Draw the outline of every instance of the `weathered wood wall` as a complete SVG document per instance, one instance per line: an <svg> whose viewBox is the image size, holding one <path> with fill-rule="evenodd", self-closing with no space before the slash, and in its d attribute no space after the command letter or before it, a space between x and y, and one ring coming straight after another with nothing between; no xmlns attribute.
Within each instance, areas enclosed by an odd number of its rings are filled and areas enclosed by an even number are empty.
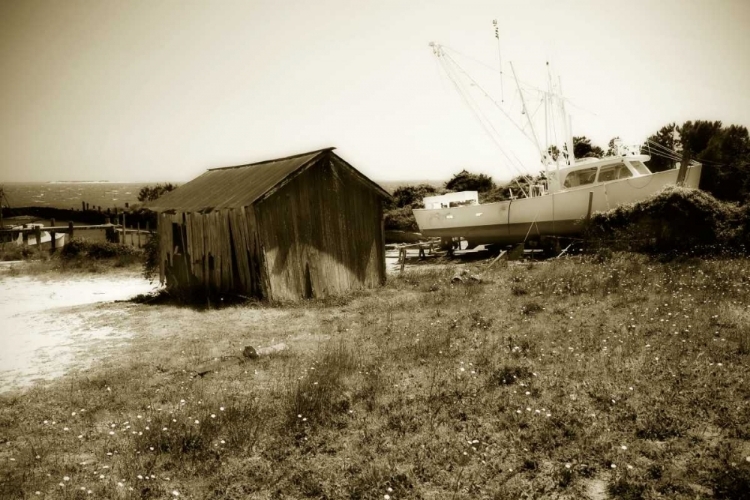
<svg viewBox="0 0 750 500"><path fill-rule="evenodd" d="M264 248L271 298L282 300L294 300L303 297L322 297L350 290L377 286L385 282L384 245L382 226L382 205L380 197L345 166L325 157L263 200L256 204L260 240Z"/></svg>
<svg viewBox="0 0 750 500"><path fill-rule="evenodd" d="M207 292L236 293L258 297L266 297L262 272L263 257L258 244L254 211L252 207L229 209L207 213L162 213L159 218L160 258L161 280L169 286L202 288Z"/></svg>
<svg viewBox="0 0 750 500"><path fill-rule="evenodd" d="M170 287L203 289L207 292L231 293L278 300L295 300L306 297L323 297L356 289L378 286L385 281L384 239L382 227L382 201L379 195L346 166L330 156L326 156L288 182L281 184L263 199L248 207L217 210L205 213L162 212L159 217L158 230L160 241L161 280Z"/></svg>

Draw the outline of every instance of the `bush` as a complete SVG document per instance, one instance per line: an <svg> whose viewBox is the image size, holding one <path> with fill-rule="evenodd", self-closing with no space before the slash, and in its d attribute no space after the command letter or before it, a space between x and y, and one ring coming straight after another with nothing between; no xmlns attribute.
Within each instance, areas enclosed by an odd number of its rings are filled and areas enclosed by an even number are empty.
<svg viewBox="0 0 750 500"><path fill-rule="evenodd" d="M463 170L452 177L445 185L445 189L458 192L463 191L473 191L484 192L489 191L495 188L494 184L491 177L484 174L473 174L465 170Z"/></svg>
<svg viewBox="0 0 750 500"><path fill-rule="evenodd" d="M423 204L422 201L424 197L436 195L440 192L433 186L428 184L420 184L415 186L399 186L393 193L393 199L395 204L395 208L402 208L406 207L411 208L423 208Z"/></svg>
<svg viewBox="0 0 750 500"><path fill-rule="evenodd" d="M388 211L385 213L384 226L386 230L395 230L417 232L420 230L419 229L411 207L404 207Z"/></svg>
<svg viewBox="0 0 750 500"><path fill-rule="evenodd" d="M85 257L96 260L107 259L135 257L141 255L138 250L130 246L107 242L91 242L86 240L74 238L62 248L59 255L63 260L68 260Z"/></svg>
<svg viewBox="0 0 750 500"><path fill-rule="evenodd" d="M159 240L158 233L155 232L150 234L144 247L144 254L145 258L143 266L143 277L151 281L160 273L159 260Z"/></svg>
<svg viewBox="0 0 750 500"><path fill-rule="evenodd" d="M7 261L39 259L44 259L48 258L48 252L41 250L37 246L19 245L13 242L0 244L0 261Z"/></svg>
<svg viewBox="0 0 750 500"><path fill-rule="evenodd" d="M696 254L701 255L745 251L741 243L747 243L750 232L750 210L738 208L735 204L723 202L700 190L669 186L659 193L643 201L618 207L607 212L595 214L591 219L587 234L590 239L601 246L619 250L626 250L657 254Z"/></svg>

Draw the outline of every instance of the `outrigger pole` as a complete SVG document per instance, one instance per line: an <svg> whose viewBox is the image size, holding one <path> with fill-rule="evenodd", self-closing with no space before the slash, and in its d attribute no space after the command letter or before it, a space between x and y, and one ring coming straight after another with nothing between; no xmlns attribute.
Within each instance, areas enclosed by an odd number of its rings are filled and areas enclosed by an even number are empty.
<svg viewBox="0 0 750 500"><path fill-rule="evenodd" d="M512 61L510 64L519 93L521 98L523 109L523 114L525 114L528 122L531 129L533 140L539 152L540 156L540 159L544 165L544 162L545 155L537 138L535 129L532 122L531 123L531 118L527 108L524 96L519 84L515 70Z"/></svg>

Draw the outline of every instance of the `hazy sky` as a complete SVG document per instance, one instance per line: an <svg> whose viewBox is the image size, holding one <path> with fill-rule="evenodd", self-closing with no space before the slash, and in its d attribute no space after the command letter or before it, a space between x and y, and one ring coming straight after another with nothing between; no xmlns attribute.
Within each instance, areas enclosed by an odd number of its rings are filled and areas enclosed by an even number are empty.
<svg viewBox="0 0 750 500"><path fill-rule="evenodd" d="M750 126L750 0L559 1L349 1L163 1L67 0L63 1L1 0L0 15L0 182L105 179L116 181L186 181L208 168L251 162L329 146L375 180L446 178L463 167L504 179L514 174L501 163L499 152L445 76L427 44L434 40L473 58L457 59L467 69L498 80L492 92L499 97L498 54L491 21L498 18L502 56L507 77L511 60L523 81L544 79L544 62L550 60L572 105L574 134L585 134L602 146L616 134L637 143L668 122L707 118ZM503 92L509 100L519 95L506 78ZM509 135L504 145L524 149ZM528 171L540 170L531 159Z"/></svg>

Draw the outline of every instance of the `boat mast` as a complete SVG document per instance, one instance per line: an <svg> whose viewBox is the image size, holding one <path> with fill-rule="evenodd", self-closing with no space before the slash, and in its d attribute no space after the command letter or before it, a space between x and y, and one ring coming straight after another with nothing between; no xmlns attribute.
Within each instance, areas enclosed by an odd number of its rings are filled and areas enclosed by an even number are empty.
<svg viewBox="0 0 750 500"><path fill-rule="evenodd" d="M499 65L499 69L501 92L501 103L504 103L504 93L503 74L503 70L501 54L499 36L499 31L497 19L493 20L494 32L497 44L498 55Z"/></svg>
<svg viewBox="0 0 750 500"><path fill-rule="evenodd" d="M528 122L531 129L533 140L539 152L541 161L544 165L544 159L545 155L541 147L538 139L526 105L525 99L522 92L512 61L510 64L519 93L521 98L522 104L523 114L525 114Z"/></svg>
<svg viewBox="0 0 750 500"><path fill-rule="evenodd" d="M550 108L550 112L552 112L553 100L553 88L552 79L549 62L547 60L546 65L548 76L548 91L546 95L548 99L548 105ZM554 158L557 176L557 180L558 188L561 181L560 176L559 166L560 162L560 155L562 152L562 148L558 148L557 139L555 145L558 149L558 155ZM547 143L548 151L549 149L549 143ZM554 118L552 126L554 127ZM554 133L555 137L556 137L556 132ZM553 117L554 117L554 113L552 113Z"/></svg>
<svg viewBox="0 0 750 500"><path fill-rule="evenodd" d="M562 114L563 124L565 131L566 143L568 151L567 159L569 167L575 163L574 146L572 135L572 118L566 113L563 93L562 88L561 78L558 78L560 93L560 101Z"/></svg>

